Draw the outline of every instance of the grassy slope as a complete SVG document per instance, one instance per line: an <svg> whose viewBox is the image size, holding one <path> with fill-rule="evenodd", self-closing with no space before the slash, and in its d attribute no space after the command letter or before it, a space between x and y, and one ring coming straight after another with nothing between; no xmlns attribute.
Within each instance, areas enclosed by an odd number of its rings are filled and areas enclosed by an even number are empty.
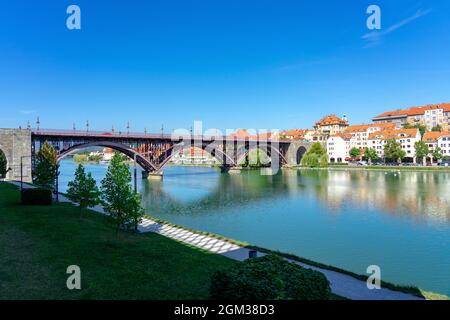
<svg viewBox="0 0 450 320"><path fill-rule="evenodd" d="M50 207L18 206L19 195L15 187L0 182L0 280L0 299L168 299L199 299L208 298L209 278L214 271L225 268L237 263L227 258L205 252L155 234L122 234L118 239L106 217L85 210L83 220L79 218L79 210L68 204L55 205ZM73 264L81 266L82 290L68 290L65 285L67 279L66 268Z"/></svg>

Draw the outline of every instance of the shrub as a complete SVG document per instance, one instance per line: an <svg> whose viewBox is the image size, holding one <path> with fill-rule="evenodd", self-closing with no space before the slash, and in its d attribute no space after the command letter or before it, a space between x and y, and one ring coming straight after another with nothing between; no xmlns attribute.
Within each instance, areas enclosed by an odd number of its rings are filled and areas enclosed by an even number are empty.
<svg viewBox="0 0 450 320"><path fill-rule="evenodd" d="M21 200L22 204L27 205L51 205L52 203L52 194L51 190L47 189L39 188L35 188L31 189L23 189L21 195Z"/></svg>
<svg viewBox="0 0 450 320"><path fill-rule="evenodd" d="M287 261L275 255L269 255L259 258L249 259L226 271L219 271L214 274L211 281L210 290L211 297L214 299L233 300L325 300L329 299L331 291L329 282L323 274L317 271L304 268L296 264Z"/></svg>

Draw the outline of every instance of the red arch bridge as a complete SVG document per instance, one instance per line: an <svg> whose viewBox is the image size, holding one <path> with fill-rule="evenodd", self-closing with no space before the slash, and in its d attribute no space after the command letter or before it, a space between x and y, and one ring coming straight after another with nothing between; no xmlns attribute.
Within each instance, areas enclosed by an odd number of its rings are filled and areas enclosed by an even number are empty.
<svg viewBox="0 0 450 320"><path fill-rule="evenodd" d="M283 140L268 140L247 138L243 139L226 136L214 136L183 134L158 134L88 131L64 130L42 130L32 129L31 134L31 156L32 162L41 145L45 142L52 144L58 152L58 160L85 148L92 147L107 147L122 153L133 159L142 167L144 175L161 175L163 166L168 163L171 158L185 148L196 147L204 150L219 161L223 170L239 167L252 150L258 149L266 153L270 160L270 166L275 174L283 166L291 166L299 164L301 158L310 146L310 142Z"/></svg>

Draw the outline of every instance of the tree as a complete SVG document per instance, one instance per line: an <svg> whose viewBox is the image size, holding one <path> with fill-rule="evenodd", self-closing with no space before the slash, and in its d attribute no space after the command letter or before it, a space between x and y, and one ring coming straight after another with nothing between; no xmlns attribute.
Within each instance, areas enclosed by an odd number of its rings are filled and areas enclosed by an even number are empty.
<svg viewBox="0 0 450 320"><path fill-rule="evenodd" d="M303 166L312 167L324 167L328 166L328 157L326 148L319 142L315 142L305 154L302 159L301 161L301 165Z"/></svg>
<svg viewBox="0 0 450 320"><path fill-rule="evenodd" d="M441 132L442 130L442 126L438 124L439 125L434 126L431 130L431 131L436 132Z"/></svg>
<svg viewBox="0 0 450 320"><path fill-rule="evenodd" d="M436 147L432 152L432 157L438 161L442 159L443 157L442 151L440 147Z"/></svg>
<svg viewBox="0 0 450 320"><path fill-rule="evenodd" d="M354 159L360 155L360 149L359 149L355 147L353 147L349 152L350 157L353 159Z"/></svg>
<svg viewBox="0 0 450 320"><path fill-rule="evenodd" d="M364 156L368 161L370 165L379 158L377 153L375 149L373 148L367 148L365 151Z"/></svg>
<svg viewBox="0 0 450 320"><path fill-rule="evenodd" d="M74 180L68 183L67 197L72 201L78 204L80 209L94 206L99 203L100 192L96 184L96 182L89 172L86 176L85 170L82 164L79 164L76 170Z"/></svg>
<svg viewBox="0 0 450 320"><path fill-rule="evenodd" d="M143 214L143 210L137 207L141 207L139 195L132 191L131 182L131 176L128 165L124 163L123 157L117 153L112 158L105 177L101 183L102 201L105 211L109 213L115 223L117 233L121 227L127 229L132 225L136 226Z"/></svg>
<svg viewBox="0 0 450 320"><path fill-rule="evenodd" d="M384 152L385 158L392 159L397 161L401 163L401 160L406 156L406 152L401 148L401 144L399 143L394 139L391 139L387 140L385 145L384 148Z"/></svg>
<svg viewBox="0 0 450 320"><path fill-rule="evenodd" d="M33 171L33 182L38 185L45 188L53 190L55 185L56 178L59 174L58 170L59 166L57 162L57 151L52 145L45 141L36 155L36 162L35 167Z"/></svg>
<svg viewBox="0 0 450 320"><path fill-rule="evenodd" d="M5 177L8 170L7 169L7 160L5 154L0 149L0 178L4 178Z"/></svg>
<svg viewBox="0 0 450 320"><path fill-rule="evenodd" d="M426 156L430 153L428 145L425 142L421 141L417 141L414 146L415 148L416 157L418 158L422 158L422 162L424 166L426 163Z"/></svg>

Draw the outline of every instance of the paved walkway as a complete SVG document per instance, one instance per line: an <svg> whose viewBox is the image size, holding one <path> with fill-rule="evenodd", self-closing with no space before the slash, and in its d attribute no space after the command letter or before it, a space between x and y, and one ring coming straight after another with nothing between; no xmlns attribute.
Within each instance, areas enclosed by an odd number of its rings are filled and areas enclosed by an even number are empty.
<svg viewBox="0 0 450 320"><path fill-rule="evenodd" d="M167 225L145 218L138 227L138 230L143 233L149 232L153 232L208 251L222 255L235 260L242 261L248 259L250 249L243 247L209 236L196 233L180 228ZM424 300L413 295L382 288L378 290L369 290L366 285L366 282L344 274L329 270L316 267L303 263L289 259L287 260L306 268L316 270L324 274L330 282L333 293L354 300ZM95 206L92 210L104 214L106 214L101 206ZM60 194L59 199L62 202L71 202L65 196ZM8 182L20 187L20 182L12 181ZM24 188L33 188L33 186L24 184ZM257 256L264 256L265 254L261 252L257 252Z"/></svg>

